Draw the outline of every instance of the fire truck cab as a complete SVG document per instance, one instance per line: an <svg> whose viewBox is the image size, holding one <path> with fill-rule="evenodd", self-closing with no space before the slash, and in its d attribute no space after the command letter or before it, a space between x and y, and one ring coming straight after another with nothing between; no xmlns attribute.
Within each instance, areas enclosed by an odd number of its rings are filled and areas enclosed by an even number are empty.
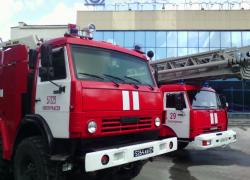
<svg viewBox="0 0 250 180"><path fill-rule="evenodd" d="M65 179L65 171L79 168L83 174L96 172L99 179L125 179L136 177L144 164L155 156L177 150L177 138L171 138L158 140L159 131L162 125L161 121L162 111L161 93L154 79L147 59L140 50L138 46L133 51L105 42L94 41L88 36L79 36L74 26L64 37L50 40L45 42L39 42L37 47L21 43L29 41L23 39L6 42L0 44L0 91L0 179L7 179L14 175L16 180L23 179ZM94 25L88 25L88 31L93 32Z"/></svg>
<svg viewBox="0 0 250 180"><path fill-rule="evenodd" d="M164 126L160 132L160 136L169 136L178 137L178 149L185 148L189 142L194 141L194 148L197 150L204 150L209 148L218 147L222 147L228 144L232 143L236 141L236 132L227 129L227 110L225 98L223 98L223 102L221 104L219 97L213 89L209 87L207 83L205 83L205 86L195 85L185 85L183 82L177 85L163 85L161 88L163 100L164 114L163 120Z"/></svg>

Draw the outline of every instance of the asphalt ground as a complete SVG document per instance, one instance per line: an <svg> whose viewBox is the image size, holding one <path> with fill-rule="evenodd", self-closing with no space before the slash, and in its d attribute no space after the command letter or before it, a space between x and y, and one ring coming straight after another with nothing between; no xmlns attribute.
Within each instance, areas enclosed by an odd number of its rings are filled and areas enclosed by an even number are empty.
<svg viewBox="0 0 250 180"><path fill-rule="evenodd" d="M229 145L224 148L215 148L202 151L194 150L193 143L190 143L184 150L180 150L170 153L159 156L152 162L148 162L143 168L141 172L134 180L250 180L250 127L244 126L229 126L228 129L232 129L237 132L237 142ZM89 179L81 175L78 170L75 173L69 176L67 180L86 180Z"/></svg>

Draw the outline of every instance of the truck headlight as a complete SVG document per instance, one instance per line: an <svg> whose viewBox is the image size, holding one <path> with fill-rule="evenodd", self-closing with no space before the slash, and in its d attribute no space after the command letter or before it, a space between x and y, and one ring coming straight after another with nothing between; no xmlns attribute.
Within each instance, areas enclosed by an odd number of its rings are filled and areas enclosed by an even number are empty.
<svg viewBox="0 0 250 180"><path fill-rule="evenodd" d="M158 128L160 126L161 122L160 118L158 117L157 116L155 120L155 124Z"/></svg>
<svg viewBox="0 0 250 180"><path fill-rule="evenodd" d="M90 121L88 124L87 128L89 133L95 133L97 129L97 125L95 121Z"/></svg>

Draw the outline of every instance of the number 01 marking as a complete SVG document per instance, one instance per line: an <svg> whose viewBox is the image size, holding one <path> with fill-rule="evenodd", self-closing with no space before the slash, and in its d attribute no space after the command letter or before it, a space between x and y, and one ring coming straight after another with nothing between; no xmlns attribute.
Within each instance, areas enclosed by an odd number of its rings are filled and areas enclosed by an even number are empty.
<svg viewBox="0 0 250 180"><path fill-rule="evenodd" d="M176 119L176 113L170 113L170 119Z"/></svg>

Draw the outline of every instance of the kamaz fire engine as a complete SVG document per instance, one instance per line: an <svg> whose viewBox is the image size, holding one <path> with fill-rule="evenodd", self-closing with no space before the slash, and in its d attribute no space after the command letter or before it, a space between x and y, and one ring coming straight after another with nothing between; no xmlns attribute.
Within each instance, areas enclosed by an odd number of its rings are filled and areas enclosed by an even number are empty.
<svg viewBox="0 0 250 180"><path fill-rule="evenodd" d="M228 123L227 110L227 105L225 97L224 95L221 99L212 88L210 88L207 82L202 86L195 84L187 84L191 82L195 82L219 79L226 79L231 78L246 79L250 79L249 66L250 62L249 53L249 46L240 48L234 47L221 50L215 50L174 58L169 58L153 61L150 63L155 73L158 84L161 88L163 103L164 114L163 115L163 126L160 131L160 137L164 138L169 137L178 137L178 149L184 148L192 141L194 141L194 148L197 150L203 150L215 147L223 147L228 144L232 143L236 141L236 132L227 128Z"/></svg>
<svg viewBox="0 0 250 180"><path fill-rule="evenodd" d="M0 169L0 179L9 179L14 175L15 180L26 180L65 179L65 172L79 168L83 174L96 174L97 179L130 179L138 175L142 167L148 160L152 161L155 156L177 150L177 137L158 140L159 131L162 125L162 106L160 89L156 85L149 63L137 44L134 50L129 50L110 43L93 41L89 34L95 31L95 26L91 24L83 29L87 31L86 36L78 36L78 30L75 25L69 25L69 33L64 35L64 37L42 42L35 36L31 36L1 43L0 48Z"/></svg>

